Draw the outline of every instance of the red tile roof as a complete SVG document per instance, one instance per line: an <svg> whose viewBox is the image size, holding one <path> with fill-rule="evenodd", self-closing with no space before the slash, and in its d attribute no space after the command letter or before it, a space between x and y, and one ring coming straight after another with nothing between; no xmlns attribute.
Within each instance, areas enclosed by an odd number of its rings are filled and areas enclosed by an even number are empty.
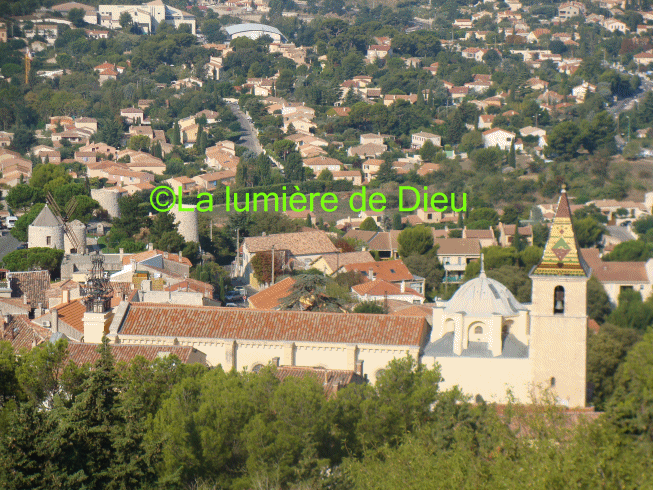
<svg viewBox="0 0 653 490"><path fill-rule="evenodd" d="M587 265L591 268L592 274L595 277L601 282L649 283L648 276L646 270L646 262L605 262L600 258L598 249L581 249L580 252Z"/></svg>
<svg viewBox="0 0 653 490"><path fill-rule="evenodd" d="M372 269L375 279L381 279L385 281L394 282L405 280L413 280L413 276L402 260L398 259L396 260L363 262L363 263L348 264L344 265L345 271L358 271L367 276Z"/></svg>
<svg viewBox="0 0 653 490"><path fill-rule="evenodd" d="M280 380L283 381L289 378L312 378L319 382L324 388L325 394L332 395L341 389L352 383L359 384L363 384L366 382L364 378L354 371L326 369L322 368L307 367L284 366L276 368L274 375Z"/></svg>
<svg viewBox="0 0 653 490"><path fill-rule="evenodd" d="M405 292L401 292L400 286L380 279L375 279L375 280L362 283L352 287L353 291L362 296L368 295L371 296L378 296L391 295L395 296L399 295L414 296L422 297L423 296L411 288L407 287L405 288Z"/></svg>
<svg viewBox="0 0 653 490"><path fill-rule="evenodd" d="M138 303L130 303L119 331L119 336L154 336L282 341L346 343L419 346L427 333L427 325L424 319L381 315L303 312L299 311L275 311Z"/></svg>
<svg viewBox="0 0 653 490"><path fill-rule="evenodd" d="M177 356L182 362L187 363L191 362L192 354L199 353L195 348L188 346L173 346L163 345L159 346L151 345L131 345L120 344L116 345L110 345L111 352L116 362L131 362L136 356L141 356L149 361L153 361L158 358L168 354ZM79 366L86 364L93 364L101 357L97 350L100 344L84 343L69 343L67 350L69 360L74 362Z"/></svg>
<svg viewBox="0 0 653 490"><path fill-rule="evenodd" d="M58 305L53 309L56 309L58 313L58 318L79 332L84 333L83 317L87 309L80 299L78 299L67 303Z"/></svg>
<svg viewBox="0 0 653 490"><path fill-rule="evenodd" d="M249 298L250 307L255 309L270 310L276 309L280 304L282 299L286 298L290 293L292 286L296 283L295 279L289 277L255 294Z"/></svg>
<svg viewBox="0 0 653 490"><path fill-rule="evenodd" d="M4 340L10 342L15 352L17 352L22 348L30 349L35 346L46 341L50 338L50 331L36 324L29 320L28 316L24 315L12 316L7 324L1 316L0 319L0 341Z"/></svg>

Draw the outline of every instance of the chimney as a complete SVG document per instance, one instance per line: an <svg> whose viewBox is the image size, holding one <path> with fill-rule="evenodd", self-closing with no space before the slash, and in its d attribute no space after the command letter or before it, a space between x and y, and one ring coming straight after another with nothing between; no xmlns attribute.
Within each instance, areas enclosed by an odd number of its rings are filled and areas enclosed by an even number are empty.
<svg viewBox="0 0 653 490"><path fill-rule="evenodd" d="M405 293L405 287L406 289L405 280L402 280L401 284L401 288L400 289L402 293Z"/></svg>
<svg viewBox="0 0 653 490"><path fill-rule="evenodd" d="M363 362L365 362L361 360L356 362L356 366L355 371L359 376L363 377Z"/></svg>
<svg viewBox="0 0 653 490"><path fill-rule="evenodd" d="M152 251L154 250L153 243L148 243L148 251Z"/></svg>
<svg viewBox="0 0 653 490"><path fill-rule="evenodd" d="M62 293L62 304L65 304L70 302L70 291L68 290L63 290Z"/></svg>
<svg viewBox="0 0 653 490"><path fill-rule="evenodd" d="M53 333L59 332L59 325L58 312L57 308L53 308L51 312L51 328Z"/></svg>
<svg viewBox="0 0 653 490"><path fill-rule="evenodd" d="M122 263L124 256L124 248L120 248L119 251L120 262Z"/></svg>
<svg viewBox="0 0 653 490"><path fill-rule="evenodd" d="M164 259L168 259L169 258L169 254L166 250L166 252L164 252Z"/></svg>
<svg viewBox="0 0 653 490"><path fill-rule="evenodd" d="M179 259L181 260L183 258L181 250L180 252L179 250L178 255Z"/></svg>
<svg viewBox="0 0 653 490"><path fill-rule="evenodd" d="M39 317L40 316L43 315L44 311L43 308L42 303L38 303L37 308L35 313L35 317L37 313Z"/></svg>
<svg viewBox="0 0 653 490"><path fill-rule="evenodd" d="M374 272L373 268L370 268L368 271L368 279L373 280L374 280Z"/></svg>

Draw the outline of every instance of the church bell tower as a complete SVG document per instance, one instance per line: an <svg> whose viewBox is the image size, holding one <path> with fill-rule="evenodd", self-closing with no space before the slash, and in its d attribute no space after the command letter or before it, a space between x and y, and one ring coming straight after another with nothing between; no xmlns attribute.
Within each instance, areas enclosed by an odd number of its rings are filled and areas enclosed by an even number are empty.
<svg viewBox="0 0 653 490"><path fill-rule="evenodd" d="M556 215L550 229L549 237L541 261L530 273L532 285L531 326L530 346L532 361L534 393L544 389L550 389L560 403L572 407L585 407L586 396L587 282L591 271L582 258L572 225L570 208L566 192L563 188L559 201Z"/></svg>

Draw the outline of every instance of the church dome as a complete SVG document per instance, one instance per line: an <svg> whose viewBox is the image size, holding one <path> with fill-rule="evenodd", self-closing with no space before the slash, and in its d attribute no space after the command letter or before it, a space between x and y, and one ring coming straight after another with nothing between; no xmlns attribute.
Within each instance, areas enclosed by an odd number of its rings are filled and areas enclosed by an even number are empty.
<svg viewBox="0 0 653 490"><path fill-rule="evenodd" d="M503 284L486 276L484 269L478 277L463 284L446 304L444 311L447 314L463 313L467 316L476 316L481 317L485 316L500 315L505 317L518 315L520 310L526 309Z"/></svg>

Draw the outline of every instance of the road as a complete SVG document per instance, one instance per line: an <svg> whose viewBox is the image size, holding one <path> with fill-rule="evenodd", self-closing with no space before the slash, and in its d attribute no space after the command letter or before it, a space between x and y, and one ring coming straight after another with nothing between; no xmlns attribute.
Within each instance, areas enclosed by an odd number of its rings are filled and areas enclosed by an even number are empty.
<svg viewBox="0 0 653 490"><path fill-rule="evenodd" d="M252 122L248 120L247 116L240 108L237 103L226 102L230 109L237 118L243 130L242 132L241 139L238 143L244 146L257 154L261 154L263 150L257 137L257 131Z"/></svg>
<svg viewBox="0 0 653 490"><path fill-rule="evenodd" d="M634 240L637 238L632 235L629 231L627 227L621 226L606 226L609 235L621 241L627 241Z"/></svg>

